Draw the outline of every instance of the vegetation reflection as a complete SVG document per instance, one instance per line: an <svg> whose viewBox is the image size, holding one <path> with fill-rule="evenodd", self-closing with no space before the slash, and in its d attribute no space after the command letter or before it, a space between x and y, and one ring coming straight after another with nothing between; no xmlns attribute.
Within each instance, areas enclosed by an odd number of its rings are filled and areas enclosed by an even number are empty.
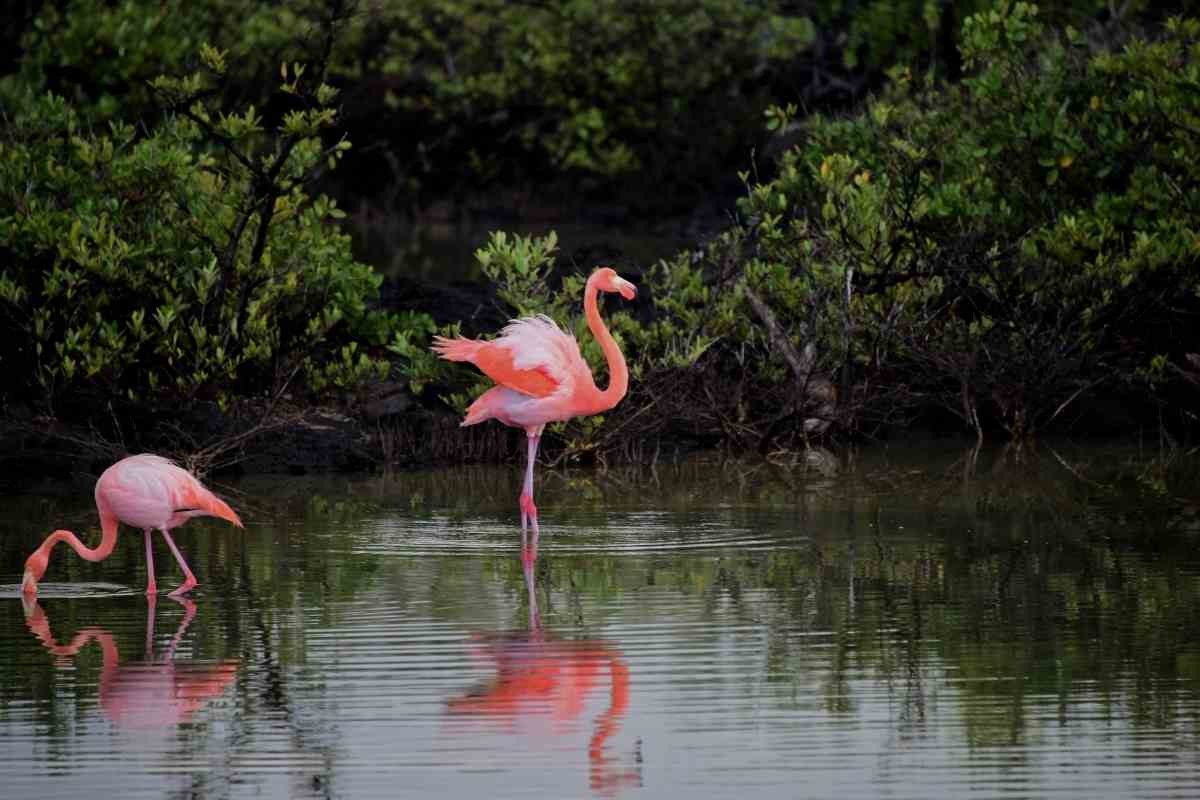
<svg viewBox="0 0 1200 800"><path fill-rule="evenodd" d="M437 637L441 662L422 661L393 680L438 680L429 702L472 731L509 724L524 732L564 721L590 726L589 779L596 793L613 793L642 779L634 737L641 736L649 702L668 707L671 691L696 690L695 655L704 654L704 693L716 702L734 692L777 723L820 716L839 728L860 729L885 702L888 724L908 741L952 733L973 753L998 746L1023 752L1071 723L1174 733L1179 741L1194 742L1200 681L1200 532L1194 462L1141 462L1117 451L973 453L929 448L919 454L861 454L831 474L764 462L662 464L655 470L548 470L541 501L545 521L540 559L517 559L520 528L510 501L520 479L510 469L477 467L372 477L247 481L237 487L249 526L236 536L200 521L180 545L210 579L195 601L205 624L193 624L186 604L179 634L197 661L242 667L223 694L236 709L228 723L241 747L254 748L260 724L287 731L286 745L315 765L322 786L334 786L352 766L348 726L336 722L341 681L350 663L377 658L368 675L420 652L421 636ZM65 759L90 690L105 698L116 654L143 649L143 597L116 597L100 605L51 598L27 616L0 614L0 643L15 649L8 667L0 667L0 725L11 731L32 695L40 737ZM38 499L7 504L0 541L0 583L16 580L27 548L42 537L40 519L93 515L91 508ZM63 559L55 580L103 580L139 588L145 568L138 547L125 547L102 565ZM472 654L495 674L470 690L465 668ZM72 682L45 655L44 648L75 660ZM184 672L172 644L161 675ZM195 748L219 734L202 726L188 740ZM1138 747L1137 738L1121 735L1118 747Z"/></svg>

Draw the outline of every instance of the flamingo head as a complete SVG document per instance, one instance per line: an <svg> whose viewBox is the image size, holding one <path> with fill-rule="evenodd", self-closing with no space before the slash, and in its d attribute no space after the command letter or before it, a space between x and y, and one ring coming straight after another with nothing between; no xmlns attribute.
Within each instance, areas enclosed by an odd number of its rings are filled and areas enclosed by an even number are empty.
<svg viewBox="0 0 1200 800"><path fill-rule="evenodd" d="M48 563L48 555L39 548L26 561L22 584L22 594L31 597L37 594L37 585L46 571Z"/></svg>
<svg viewBox="0 0 1200 800"><path fill-rule="evenodd" d="M620 293L625 300L632 300L636 297L637 289L634 284L620 277L613 268L603 267L594 272L592 279L600 291Z"/></svg>

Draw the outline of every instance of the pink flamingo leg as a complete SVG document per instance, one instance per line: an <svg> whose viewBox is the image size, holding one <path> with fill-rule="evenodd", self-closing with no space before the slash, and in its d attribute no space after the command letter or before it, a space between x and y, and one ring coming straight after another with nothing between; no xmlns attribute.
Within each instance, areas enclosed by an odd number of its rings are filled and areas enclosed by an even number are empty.
<svg viewBox="0 0 1200 800"><path fill-rule="evenodd" d="M169 661L173 659L177 648L186 630L196 615L197 611L195 603L188 598L182 597L173 597L172 599L179 603L184 609L184 617L180 624L167 649L164 660Z"/></svg>
<svg viewBox="0 0 1200 800"><path fill-rule="evenodd" d="M151 528L144 528L146 559L148 575L148 583L145 594L149 597L153 597L156 593L156 585L151 534L153 533Z"/></svg>
<svg viewBox="0 0 1200 800"><path fill-rule="evenodd" d="M152 660L153 656L153 646L155 635L155 625L157 596L152 594L147 596L148 604L144 654L147 661Z"/></svg>
<svg viewBox="0 0 1200 800"><path fill-rule="evenodd" d="M530 626L532 631L540 631L540 616L537 605L535 587L535 579L534 570L537 558L537 551L536 546L522 546L521 557L529 602Z"/></svg>
<svg viewBox="0 0 1200 800"><path fill-rule="evenodd" d="M537 518L537 509L533 499L533 472L541 433L544 426L528 429L527 439L528 449L528 460L523 489L519 499L522 522L522 544L526 544L527 522L533 528L532 545L536 552L539 536L539 530Z"/></svg>
<svg viewBox="0 0 1200 800"><path fill-rule="evenodd" d="M185 582L167 595L175 598L176 597L188 591L199 584L174 542L167 529L163 528L162 532L171 550L185 575Z"/></svg>

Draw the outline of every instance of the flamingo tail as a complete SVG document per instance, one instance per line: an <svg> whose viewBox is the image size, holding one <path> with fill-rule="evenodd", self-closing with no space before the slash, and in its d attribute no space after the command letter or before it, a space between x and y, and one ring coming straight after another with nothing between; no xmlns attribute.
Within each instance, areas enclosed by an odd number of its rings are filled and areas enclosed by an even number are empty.
<svg viewBox="0 0 1200 800"><path fill-rule="evenodd" d="M475 425L495 417L495 407L501 396L502 387L496 386L484 392L468 407L466 415L459 427Z"/></svg>
<svg viewBox="0 0 1200 800"><path fill-rule="evenodd" d="M473 361L477 354L481 343L475 340L463 338L450 339L435 335L431 348L441 357L450 361Z"/></svg>

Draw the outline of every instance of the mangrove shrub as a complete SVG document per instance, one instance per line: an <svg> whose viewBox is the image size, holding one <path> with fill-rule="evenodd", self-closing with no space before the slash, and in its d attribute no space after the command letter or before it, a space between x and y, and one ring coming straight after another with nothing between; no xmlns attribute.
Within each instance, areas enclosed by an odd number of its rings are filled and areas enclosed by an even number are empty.
<svg viewBox="0 0 1200 800"><path fill-rule="evenodd" d="M30 93L6 114L0 133L0 348L5 369L26 379L4 382L4 399L53 413L63 398L127 398L142 404L200 395L221 401L278 394L286 389L317 394L386 373L389 365L366 351L392 336L393 318L369 309L382 279L352 257L348 237L333 224L342 214L329 198L308 193L314 176L336 164L350 143L327 135L337 121L336 91L321 80L320 65L284 64L279 77L284 110L270 123L253 104L237 109L222 106L218 89L227 68L224 53L204 45L198 50L199 69L183 76L158 78L151 88L165 112L152 127L115 121L99 126L78 113L64 97Z"/></svg>
<svg viewBox="0 0 1200 800"><path fill-rule="evenodd" d="M622 330L636 375L630 398L594 436L596 441L682 435L764 449L821 435L869 433L942 410L979 435L996 428L1017 439L1069 424L1093 406L1153 410L1171 369L1195 351L1194 316L1198 308L1200 116L1200 20L1173 19L1151 35L1133 36L1116 49L1069 28L1049 29L1030 3L1010 3L966 19L961 36L962 81L951 83L904 68L855 116L795 118L795 108L772 108L767 125L790 138L769 179L747 172L736 224L706 245L653 266L642 280L653 300L654 316Z"/></svg>

